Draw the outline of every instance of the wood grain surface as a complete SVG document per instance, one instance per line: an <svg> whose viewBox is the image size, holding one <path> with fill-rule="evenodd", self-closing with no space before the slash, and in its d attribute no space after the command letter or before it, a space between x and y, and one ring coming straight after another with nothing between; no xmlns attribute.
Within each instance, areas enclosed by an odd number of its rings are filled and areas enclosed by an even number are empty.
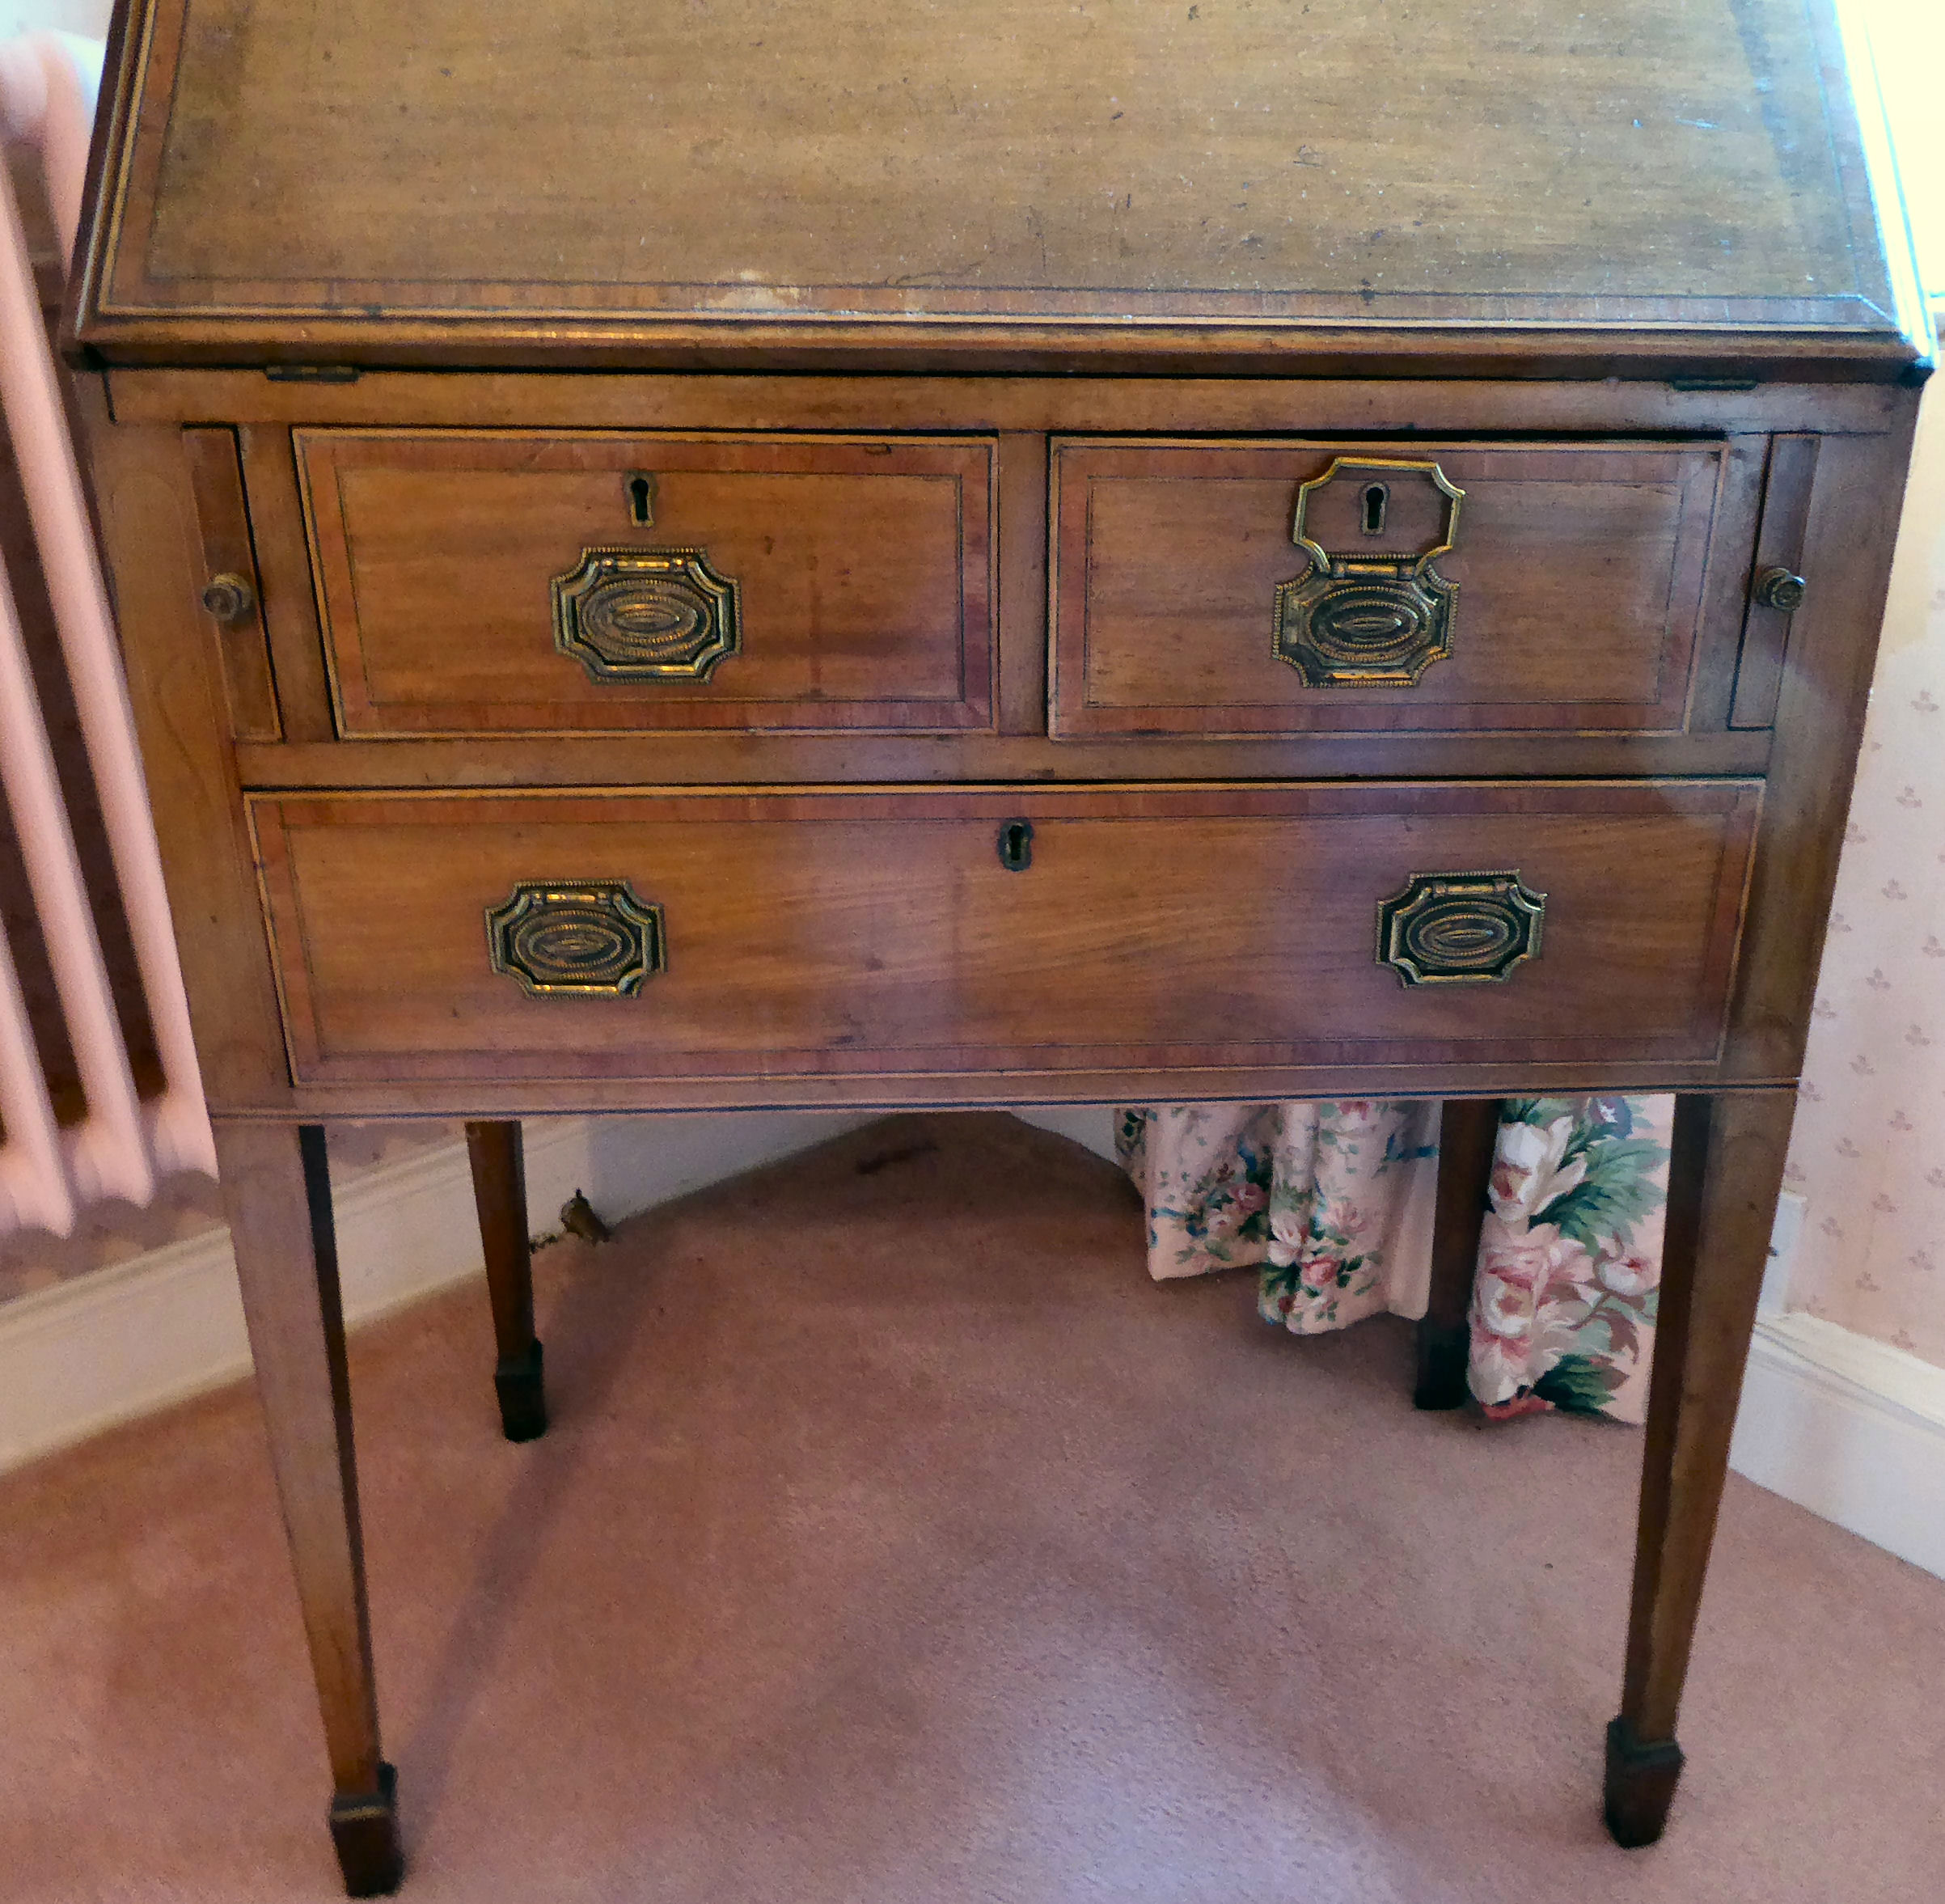
<svg viewBox="0 0 1945 1904"><path fill-rule="evenodd" d="M1662 379L1522 380L1515 371L1436 383L1386 372L1376 360L1351 374L1227 375L1205 364L1172 376L1118 377L1105 369L1114 350L1103 341L1093 363L1058 377L1007 374L842 376L649 371L555 375L488 370L460 377L427 370L377 370L333 381L279 379L260 368L116 368L101 374L119 421L192 423L215 416L249 425L731 431L913 432L1270 434L1301 438L1334 433L1380 437L1495 434L1732 437L1810 429L1871 434L1892 429L1912 400L1907 390L1834 379L1767 382L1745 376L1695 383ZM1580 347L1583 362L1597 362L1606 345L1589 339Z"/></svg>
<svg viewBox="0 0 1945 1904"><path fill-rule="evenodd" d="M257 1388L269 1429L273 1461L316 1683L335 1788L341 1795L376 1792L382 1763L365 1583L340 1282L323 1129L218 1123L214 1125L225 1206L233 1234Z"/></svg>
<svg viewBox="0 0 1945 1904"><path fill-rule="evenodd" d="M991 512L995 446L991 441L726 439L611 434L359 433L298 430L294 436L340 732L369 735L730 728L954 730L990 727L994 696ZM553 644L550 581L573 570L586 548L697 547L739 589L742 648L704 680L598 681ZM627 484L639 472L652 484L651 523L636 523Z"/></svg>
<svg viewBox="0 0 1945 1904"><path fill-rule="evenodd" d="M226 428L202 428L184 430L182 441L190 463L198 519L210 578L227 573L246 582L252 598L244 610L226 620L211 616L222 655L232 732L239 740L276 743L283 738L261 606L261 586L256 564L235 433Z"/></svg>
<svg viewBox="0 0 1945 1904"><path fill-rule="evenodd" d="M1762 516L1752 570L1757 575L1774 566L1795 573L1802 568L1820 439L1814 434L1792 432L1773 438L1765 484ZM1766 726L1774 720L1793 615L1752 598L1748 600L1730 724L1740 728Z"/></svg>
<svg viewBox="0 0 1945 1904"><path fill-rule="evenodd" d="M1624 1846L1650 1844L1661 1835L1684 1758L1674 1737L1789 1143L1795 1094L1770 1090L1677 1097L1671 1149L1661 1292L1643 1457L1635 1558L1621 1711L1609 1735L1605 1788L1607 1824Z"/></svg>
<svg viewBox="0 0 1945 1904"><path fill-rule="evenodd" d="M299 319L313 344L460 362L619 339L780 344L808 328L831 351L868 350L889 329L915 349L941 320L991 345L1017 320L1188 328L1284 325L1662 326L1714 336L1733 352L1758 331L1844 332L1909 359L1923 320L1900 314L1848 90L1829 0L1617 0L1596 14L1541 4L1414 6L1402 0L1207 0L1199 5L1046 7L1037 0L840 0L810 10L737 0L621 14L594 0L537 9L509 0L348 0L326 15L298 0L135 0L96 171L103 209L78 303L77 339L114 349L214 340L287 355ZM1077 341L1055 328L1015 342L1057 360Z"/></svg>
<svg viewBox="0 0 1945 1904"><path fill-rule="evenodd" d="M1680 731L1687 724L1707 563L1746 569L1748 546L1710 548L1710 528L1726 469L1720 446L1561 443L1507 446L1382 438L1317 445L1161 444L1059 440L1054 446L1055 673L1051 718L1056 734L1563 729ZM1271 649L1276 587L1311 566L1291 537L1299 485L1323 476L1340 455L1433 463L1462 492L1453 548L1435 566L1458 590L1449 654L1408 687L1313 686ZM1338 483L1312 504L1306 532L1331 555L1364 555L1360 529L1331 516ZM1438 510L1420 506L1417 520L1390 523L1375 547L1430 550L1439 542ZM1731 654L1742 617L1737 601L1708 633ZM1415 493L1399 480L1392 510L1402 515Z"/></svg>
<svg viewBox="0 0 1945 1904"><path fill-rule="evenodd" d="M90 411L104 552L114 577L114 599L146 785L153 807L204 1090L214 1106L231 1095L260 1105L268 1094L288 1095L289 1075L280 1050L277 1000L266 950L255 928L238 929L259 909L255 868L230 738L230 711L222 638L199 598L210 570L195 498L194 465L183 431L168 428L110 428L97 408ZM91 404L101 393L82 387Z"/></svg>
<svg viewBox="0 0 1945 1904"><path fill-rule="evenodd" d="M800 1073L1070 1067L1619 1058L1707 1060L1720 1044L1760 789L1747 781L1649 784L735 793L408 798L291 796L252 804L298 1081ZM668 967L631 998L533 998L489 965L484 916L522 881L625 880L640 901L664 908ZM1547 898L1542 953L1499 984L1404 988L1375 958L1376 906L1417 873L1509 869ZM1030 867L1008 871L996 848L1000 828L1017 819L1034 827Z"/></svg>
<svg viewBox="0 0 1945 1904"><path fill-rule="evenodd" d="M1803 0L1617 0L1596 15L1541 6L1414 7L1374 0L1208 0L1203 5L1048 8L1038 0L844 0L795 10L746 0L621 15L596 0L568 0L539 11L514 0L345 0L326 16L294 0L162 0L147 80L173 94L143 144L122 242L146 295L189 303L358 304L379 286L387 306L767 309L797 302L830 309L1013 307L1064 292L1119 311L1154 302L1313 293L1344 315L1402 298L1819 299L1863 292Z"/></svg>

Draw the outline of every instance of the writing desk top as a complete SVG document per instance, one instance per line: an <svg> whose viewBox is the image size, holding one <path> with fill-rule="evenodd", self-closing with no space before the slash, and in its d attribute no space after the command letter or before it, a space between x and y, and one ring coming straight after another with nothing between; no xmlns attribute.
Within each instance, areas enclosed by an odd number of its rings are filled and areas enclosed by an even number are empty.
<svg viewBox="0 0 1945 1904"><path fill-rule="evenodd" d="M1658 333L1730 357L1808 338L1888 374L1923 356L1892 194L1871 184L1876 119L1854 109L1840 28L1822 0L852 0L790 5L774 0L134 0L125 7L95 165L103 208L76 311L76 341L121 361L247 361L267 351L371 361L496 361L543 352L681 353L804 341L893 353L958 342L1049 351L1224 346L1238 336L1300 355L1359 331L1439 356L1482 339Z"/></svg>

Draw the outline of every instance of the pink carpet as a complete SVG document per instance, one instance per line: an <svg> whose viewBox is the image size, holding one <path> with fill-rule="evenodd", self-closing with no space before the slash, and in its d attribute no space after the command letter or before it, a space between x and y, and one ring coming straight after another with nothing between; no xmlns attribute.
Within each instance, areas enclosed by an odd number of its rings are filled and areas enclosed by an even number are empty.
<svg viewBox="0 0 1945 1904"><path fill-rule="evenodd" d="M1617 1703L1639 1437L1609 1424L1556 1419L1498 1427L1410 1409L1408 1328L1383 1319L1338 1337L1298 1340L1257 1322L1247 1276L1155 1287L1143 1275L1140 1211L1115 1171L1063 1140L993 1116L898 1119L627 1225L612 1245L560 1244L538 1267L554 1428L524 1449L497 1436L484 1289L445 1297L355 1339L352 1355L382 1711L400 1781L410 1899L674 1904L1237 1904L1934 1900L1945 1886L1945 1585L1732 1477L1681 1731L1691 1763L1663 1844L1623 1854L1598 1822L1601 1730ZM335 1897L321 1745L253 1396L233 1390L0 1481L0 1894L23 1904L129 1899L258 1904Z"/></svg>

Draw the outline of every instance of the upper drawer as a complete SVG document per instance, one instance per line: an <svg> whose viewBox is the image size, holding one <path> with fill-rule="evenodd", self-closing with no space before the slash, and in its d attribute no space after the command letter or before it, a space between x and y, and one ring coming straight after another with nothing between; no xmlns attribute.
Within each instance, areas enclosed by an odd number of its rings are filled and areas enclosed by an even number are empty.
<svg viewBox="0 0 1945 1904"><path fill-rule="evenodd" d="M1726 468L1722 444L1461 444L1410 440L1351 445L1061 442L1054 446L1054 731L1057 735L1495 730L1682 731L1702 655L1731 666L1742 614L1740 591L1704 586L1716 564L1746 575L1753 498L1725 492L1753 478Z"/></svg>
<svg viewBox="0 0 1945 1904"><path fill-rule="evenodd" d="M989 521L994 459L990 440L299 429L293 438L338 728L347 737L700 729L958 731L991 726L994 654Z"/></svg>

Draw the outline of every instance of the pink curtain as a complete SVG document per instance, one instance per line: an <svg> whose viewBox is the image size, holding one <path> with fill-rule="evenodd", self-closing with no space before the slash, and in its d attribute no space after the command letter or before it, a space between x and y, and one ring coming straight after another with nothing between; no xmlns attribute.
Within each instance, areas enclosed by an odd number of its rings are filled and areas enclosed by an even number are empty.
<svg viewBox="0 0 1945 1904"><path fill-rule="evenodd" d="M1159 1279L1249 1267L1258 1273L1258 1310L1266 1320L1305 1335L1344 1326L1375 1312L1422 1315L1427 1301L1437 1159L1439 1105L1410 1099L1133 1108L1120 1112L1117 1142L1123 1162L1148 1204L1149 1271ZM1489 1414L1507 1416L1562 1408L1638 1422L1643 1419L1656 1305L1672 1098L1607 1097L1506 1099L1470 1310L1469 1386Z"/></svg>

